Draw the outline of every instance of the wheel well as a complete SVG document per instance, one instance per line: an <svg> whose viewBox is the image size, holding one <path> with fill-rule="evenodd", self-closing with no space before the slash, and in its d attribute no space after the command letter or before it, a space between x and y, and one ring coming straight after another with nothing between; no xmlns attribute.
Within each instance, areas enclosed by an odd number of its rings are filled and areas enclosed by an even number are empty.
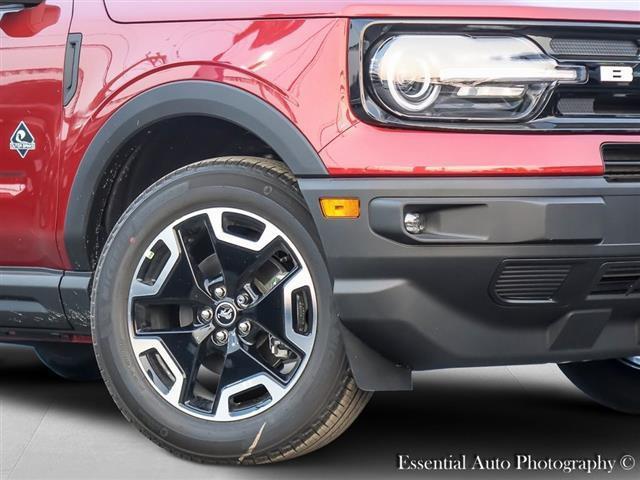
<svg viewBox="0 0 640 480"><path fill-rule="evenodd" d="M96 192L92 209L87 241L92 267L96 266L99 256L109 234L128 206L147 188L163 176L177 169L204 159L230 155L240 155L257 156L281 160L270 146L249 131L233 123L213 117L191 115L165 119L142 129L137 132L118 148L110 160Z"/></svg>
<svg viewBox="0 0 640 480"><path fill-rule="evenodd" d="M148 90L125 102L99 129L85 152L73 179L68 198L64 222L64 246L72 269L82 271L92 270L109 229L104 215L110 199L114 198L113 189L124 168L124 181L133 174L127 171L139 163L138 155L142 155L141 143L149 148L153 146L147 138L162 125L172 125L177 128L163 130L175 140L169 142L159 134L152 137L164 142L165 148L173 147L172 154L157 152L166 162L156 164L156 160L145 162L149 171L143 170L145 176L153 179L160 177L169 157L174 160L168 167L176 168L191 161L200 160L199 155L210 156L233 154L272 155L284 163L298 177L323 177L329 174L316 149L290 119L263 99L241 89L217 82L193 80L165 84ZM199 136L190 133L181 123L196 126ZM182 142L177 135L177 130L182 131ZM116 205L126 204L126 200L119 200ZM118 207L111 207L113 212L118 212ZM177 147L179 158L174 156Z"/></svg>

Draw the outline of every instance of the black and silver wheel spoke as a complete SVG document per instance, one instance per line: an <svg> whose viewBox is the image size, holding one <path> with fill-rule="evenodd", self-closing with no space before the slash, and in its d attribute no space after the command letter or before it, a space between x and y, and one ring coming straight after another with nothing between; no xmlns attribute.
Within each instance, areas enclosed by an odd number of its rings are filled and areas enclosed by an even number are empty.
<svg viewBox="0 0 640 480"><path fill-rule="evenodd" d="M243 318L255 319L257 324L280 339L295 347L302 352L307 351L309 347L310 337L298 331L294 325L294 319L295 313L293 303L293 295L295 291L309 284L311 280L307 270L298 270L284 279L253 306L243 312Z"/></svg>
<svg viewBox="0 0 640 480"><path fill-rule="evenodd" d="M132 297L146 297L145 300L151 303L184 303L205 305L211 303L212 299L206 290L206 279L200 267L196 262L196 258L194 250L197 245L201 251L203 242L204 248L209 250L209 255L214 254L207 234L206 217L200 216L189 223L199 223L200 229L199 236L193 225L189 225L191 229L181 226L165 230L161 236L146 253L145 258L140 267L132 289ZM165 256L154 261L159 244L165 247L168 252ZM160 267L154 268L155 263L161 263Z"/></svg>
<svg viewBox="0 0 640 480"><path fill-rule="evenodd" d="M175 379L176 395L180 402L186 402L192 397L198 374L205 358L212 351L210 342L205 342L213 330L213 325L205 325L200 327L166 331L139 332L134 342L138 347L138 355L152 354L158 355L162 362L162 367L167 369ZM158 350L158 340L162 346Z"/></svg>
<svg viewBox="0 0 640 480"><path fill-rule="evenodd" d="M282 382L278 380L273 371L249 353L235 333L233 333L230 338L217 390L214 414L219 417L232 415L234 410L244 410L258 407L261 403L278 399L285 393L285 388ZM250 400L249 406L245 405L235 399L236 396L253 390L255 394Z"/></svg>
<svg viewBox="0 0 640 480"><path fill-rule="evenodd" d="M279 242L275 240L260 252L256 252L224 242L216 241L216 250L221 267L228 296L235 299L241 291L244 285L250 282L257 271L273 254L277 250Z"/></svg>
<svg viewBox="0 0 640 480"><path fill-rule="evenodd" d="M223 421L254 415L280 400L293 385L307 362L315 337L315 300L311 276L299 253L286 235L271 223L251 213L229 208L210 208L185 216L164 229L150 245L140 262L131 286L129 301L131 342L139 364L151 384L172 405L194 416Z"/></svg>
<svg viewBox="0 0 640 480"><path fill-rule="evenodd" d="M284 291L284 282L281 282L254 305L243 311L243 317L253 321L272 334L282 339L287 338L286 325L284 317L285 310Z"/></svg>
<svg viewBox="0 0 640 480"><path fill-rule="evenodd" d="M232 216L233 212L226 212L216 209L210 211L209 216L211 231L211 238L221 268L228 297L235 299L242 292L245 285L250 284L259 270L273 255L284 247L284 243L276 229L271 226L253 227L233 224L232 219L247 218L238 215Z"/></svg>

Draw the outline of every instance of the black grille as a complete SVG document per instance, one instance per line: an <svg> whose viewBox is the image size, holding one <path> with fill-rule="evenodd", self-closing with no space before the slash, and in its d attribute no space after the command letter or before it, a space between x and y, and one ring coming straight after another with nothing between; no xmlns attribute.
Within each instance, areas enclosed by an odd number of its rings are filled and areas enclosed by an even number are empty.
<svg viewBox="0 0 640 480"><path fill-rule="evenodd" d="M640 144L615 144L605 144L602 148L602 155L605 168L605 176L608 181L640 181Z"/></svg>
<svg viewBox="0 0 640 480"><path fill-rule="evenodd" d="M557 108L562 115L593 115L595 111L595 98L559 98L557 102Z"/></svg>
<svg viewBox="0 0 640 480"><path fill-rule="evenodd" d="M558 115L564 117L582 117L589 118L608 117L631 118L640 116L640 92L631 88L618 88L614 89L577 87L569 88L565 86L559 89L556 95L556 106Z"/></svg>
<svg viewBox="0 0 640 480"><path fill-rule="evenodd" d="M507 302L552 302L568 276L572 266L568 264L544 263L510 263L503 266L494 285L495 295L501 300Z"/></svg>
<svg viewBox="0 0 640 480"><path fill-rule="evenodd" d="M587 39L565 38L553 38L550 43L552 53L562 56L577 56L600 57L634 57L638 55L638 45L632 41L628 40Z"/></svg>
<svg viewBox="0 0 640 480"><path fill-rule="evenodd" d="M640 129L640 85L635 81L601 81L601 66L614 65L635 70L637 75L637 66L640 59L640 30L595 30L584 29L582 37L567 37L571 32L561 32L551 37L546 47L547 53L557 58L560 63L582 65L586 67L588 74L588 80L582 84L562 84L558 85L543 115L550 119L557 119L564 125L572 124L572 130L598 126L602 128L618 128L625 131Z"/></svg>
<svg viewBox="0 0 640 480"><path fill-rule="evenodd" d="M617 262L607 264L603 267L603 271L597 283L591 292L591 296L606 295L626 296L635 293L640 293L640 262Z"/></svg>

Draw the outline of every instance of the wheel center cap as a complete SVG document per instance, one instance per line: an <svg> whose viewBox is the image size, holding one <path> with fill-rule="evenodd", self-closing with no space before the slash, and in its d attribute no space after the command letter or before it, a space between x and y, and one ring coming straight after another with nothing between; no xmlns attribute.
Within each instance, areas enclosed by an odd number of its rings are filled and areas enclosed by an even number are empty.
<svg viewBox="0 0 640 480"><path fill-rule="evenodd" d="M214 317L217 324L224 327L228 327L232 325L235 321L237 316L237 311L235 307L232 303L224 301L218 304L215 309Z"/></svg>

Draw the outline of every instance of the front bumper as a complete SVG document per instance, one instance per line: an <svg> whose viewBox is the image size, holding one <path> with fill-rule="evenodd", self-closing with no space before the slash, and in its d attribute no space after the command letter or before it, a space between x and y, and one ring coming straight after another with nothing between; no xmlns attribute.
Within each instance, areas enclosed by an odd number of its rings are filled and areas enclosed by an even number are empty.
<svg viewBox="0 0 640 480"><path fill-rule="evenodd" d="M362 342L394 364L417 370L452 367L575 361L640 355L640 183L609 183L600 177L550 177L546 178L424 178L402 179L302 179L299 183L316 223L334 284L334 300L343 325ZM320 212L319 198L359 196L363 210L359 219L325 219ZM419 236L407 235L402 226L403 213L418 210L427 218L427 232Z"/></svg>

